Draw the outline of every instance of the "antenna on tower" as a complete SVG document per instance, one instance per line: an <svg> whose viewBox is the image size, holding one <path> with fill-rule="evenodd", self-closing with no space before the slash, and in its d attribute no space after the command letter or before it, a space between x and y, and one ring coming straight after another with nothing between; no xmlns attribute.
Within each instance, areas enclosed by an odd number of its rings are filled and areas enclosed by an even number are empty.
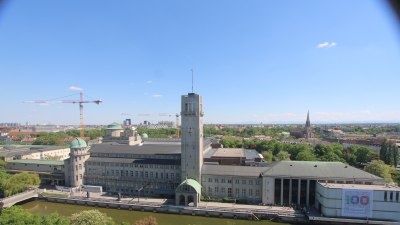
<svg viewBox="0 0 400 225"><path fill-rule="evenodd" d="M192 93L194 93L193 88L194 90L193 85L193 73L194 73L193 69L191 69L192 77Z"/></svg>

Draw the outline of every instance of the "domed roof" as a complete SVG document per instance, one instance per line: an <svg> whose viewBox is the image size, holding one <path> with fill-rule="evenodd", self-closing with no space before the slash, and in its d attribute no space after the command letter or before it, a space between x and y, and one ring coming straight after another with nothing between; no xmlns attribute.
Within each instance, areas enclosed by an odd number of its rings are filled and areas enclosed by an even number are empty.
<svg viewBox="0 0 400 225"><path fill-rule="evenodd" d="M111 123L113 124L108 125L106 129L113 130L123 130L122 126L120 124L116 123Z"/></svg>
<svg viewBox="0 0 400 225"><path fill-rule="evenodd" d="M83 140L80 138L75 138L70 144L70 148L83 148L87 147L87 143Z"/></svg>
<svg viewBox="0 0 400 225"><path fill-rule="evenodd" d="M143 133L142 136L144 138L148 138L148 134L147 133Z"/></svg>

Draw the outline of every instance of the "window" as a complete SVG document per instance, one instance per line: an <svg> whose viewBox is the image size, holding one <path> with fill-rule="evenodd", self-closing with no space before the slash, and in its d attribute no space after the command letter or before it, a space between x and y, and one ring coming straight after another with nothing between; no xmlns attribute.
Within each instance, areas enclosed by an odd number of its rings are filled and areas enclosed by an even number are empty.
<svg viewBox="0 0 400 225"><path fill-rule="evenodd" d="M216 183L220 182L219 181L218 178L215 178L214 181Z"/></svg>
<svg viewBox="0 0 400 225"><path fill-rule="evenodd" d="M242 180L242 184L246 184L246 180Z"/></svg>
<svg viewBox="0 0 400 225"><path fill-rule="evenodd" d="M130 171L130 176L133 177L133 171Z"/></svg>
<svg viewBox="0 0 400 225"><path fill-rule="evenodd" d="M148 172L146 170L145 174L145 178L148 178Z"/></svg>
<svg viewBox="0 0 400 225"><path fill-rule="evenodd" d="M232 183L232 180L230 179L227 180L228 183Z"/></svg>
<svg viewBox="0 0 400 225"><path fill-rule="evenodd" d="M217 195L219 191L219 188L217 187L215 187L215 191L214 191Z"/></svg>
<svg viewBox="0 0 400 225"><path fill-rule="evenodd" d="M165 178L168 179L168 173L165 173Z"/></svg>
<svg viewBox="0 0 400 225"><path fill-rule="evenodd" d="M249 197L252 197L253 195L253 189L249 189Z"/></svg>
<svg viewBox="0 0 400 225"><path fill-rule="evenodd" d="M225 188L223 186L221 189L221 193L224 194L225 194Z"/></svg>
<svg viewBox="0 0 400 225"><path fill-rule="evenodd" d="M393 192L390 192L390 201L393 201Z"/></svg>
<svg viewBox="0 0 400 225"><path fill-rule="evenodd" d="M127 175L128 177L128 173L129 173L127 169L125 172L126 177Z"/></svg>
<svg viewBox="0 0 400 225"><path fill-rule="evenodd" d="M256 182L256 185L260 185L261 183L260 179L259 181L258 179Z"/></svg>
<svg viewBox="0 0 400 225"><path fill-rule="evenodd" d="M143 171L140 171L140 177L143 178L144 176L144 175Z"/></svg>
<svg viewBox="0 0 400 225"><path fill-rule="evenodd" d="M384 195L384 201L387 201L387 192L385 190Z"/></svg>
<svg viewBox="0 0 400 225"><path fill-rule="evenodd" d="M398 203L399 199L399 192L396 192L396 200Z"/></svg>
<svg viewBox="0 0 400 225"><path fill-rule="evenodd" d="M235 184L239 184L239 180L237 178L235 181Z"/></svg>
<svg viewBox="0 0 400 225"><path fill-rule="evenodd" d="M139 175L138 171L135 171L135 177L138 177Z"/></svg>
<svg viewBox="0 0 400 225"><path fill-rule="evenodd" d="M260 190L258 189L256 189L255 193L257 198L258 197L260 196Z"/></svg>
<svg viewBox="0 0 400 225"><path fill-rule="evenodd" d="M153 178L153 172L150 172L150 178Z"/></svg>
<svg viewBox="0 0 400 225"><path fill-rule="evenodd" d="M228 197L232 197L232 188L228 188Z"/></svg>
<svg viewBox="0 0 400 225"><path fill-rule="evenodd" d="M249 180L249 185L253 185L253 181L251 180Z"/></svg>
<svg viewBox="0 0 400 225"><path fill-rule="evenodd" d="M236 188L235 191L235 196L238 197L239 197L239 188Z"/></svg>
<svg viewBox="0 0 400 225"><path fill-rule="evenodd" d="M221 183L225 183L225 179L223 177L221 180Z"/></svg>
<svg viewBox="0 0 400 225"><path fill-rule="evenodd" d="M211 183L212 183L212 178L208 178L208 182Z"/></svg>
<svg viewBox="0 0 400 225"><path fill-rule="evenodd" d="M211 196L212 194L212 188L210 187L208 187L208 195Z"/></svg>
<svg viewBox="0 0 400 225"><path fill-rule="evenodd" d="M246 198L246 189L242 189L242 197L245 198Z"/></svg>

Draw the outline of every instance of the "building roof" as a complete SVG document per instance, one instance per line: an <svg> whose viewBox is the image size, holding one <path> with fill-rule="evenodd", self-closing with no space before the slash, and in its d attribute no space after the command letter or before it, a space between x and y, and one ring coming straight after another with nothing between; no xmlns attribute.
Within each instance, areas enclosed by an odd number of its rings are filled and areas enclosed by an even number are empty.
<svg viewBox="0 0 400 225"><path fill-rule="evenodd" d="M36 145L3 145L0 153L6 157L16 157L24 155L28 155L34 153L42 152L51 151L55 150L68 149L68 146L54 146Z"/></svg>
<svg viewBox="0 0 400 225"><path fill-rule="evenodd" d="M255 177L259 177L262 172L266 170L267 170L268 167L262 167L244 166L240 166L222 165L218 165L204 164L202 167L202 174L205 175L219 175L242 176Z"/></svg>
<svg viewBox="0 0 400 225"><path fill-rule="evenodd" d="M197 193L201 193L201 186L196 180L192 179L186 179L180 184L179 184L178 188L183 185L188 185L192 187L196 190Z"/></svg>
<svg viewBox="0 0 400 225"><path fill-rule="evenodd" d="M107 125L107 128L105 129L110 130L123 130L122 126L120 124L116 123L112 123L112 124Z"/></svg>
<svg viewBox="0 0 400 225"><path fill-rule="evenodd" d="M83 139L79 138L75 138L70 144L70 148L83 148L87 147L87 144Z"/></svg>
<svg viewBox="0 0 400 225"><path fill-rule="evenodd" d="M240 148L218 148L211 157L245 157L244 149Z"/></svg>
<svg viewBox="0 0 400 225"><path fill-rule="evenodd" d="M131 164L129 163L144 164L153 164L172 165L180 165L180 160L168 159L155 159L149 158L151 159L146 158L142 159L122 158L117 158L99 157L91 157L85 162L102 162L121 163L126 163Z"/></svg>
<svg viewBox="0 0 400 225"><path fill-rule="evenodd" d="M46 165L55 165L57 166L64 165L64 161L54 160L48 160L30 159L23 159L19 160L13 160L6 163L12 163L29 164Z"/></svg>
<svg viewBox="0 0 400 225"><path fill-rule="evenodd" d="M294 178L297 177L313 179L323 179L327 180L334 179L348 179L376 180L382 180L384 179L356 168L345 164L340 162L330 162L308 161L280 161L272 164L270 168L263 173L263 176L276 177L290 177Z"/></svg>
<svg viewBox="0 0 400 225"><path fill-rule="evenodd" d="M348 189L367 190L373 190L392 191L400 191L400 188L395 186L379 185L374 185L356 184L348 184L330 183L324 183L320 182L319 184L326 188L335 189Z"/></svg>
<svg viewBox="0 0 400 225"><path fill-rule="evenodd" d="M90 151L92 153L106 153L135 154L180 154L181 152L181 148L180 143L170 144L172 143L166 144L154 144L132 145L128 145L120 144L113 142L107 142L109 143L96 144L92 145Z"/></svg>

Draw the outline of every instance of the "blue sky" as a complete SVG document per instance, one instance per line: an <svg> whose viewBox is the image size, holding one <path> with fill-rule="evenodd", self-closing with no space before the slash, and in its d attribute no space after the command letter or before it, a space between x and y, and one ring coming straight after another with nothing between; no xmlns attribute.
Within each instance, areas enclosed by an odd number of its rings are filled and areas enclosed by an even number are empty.
<svg viewBox="0 0 400 225"><path fill-rule="evenodd" d="M191 91L191 67L194 71L195 92L203 96L206 123L237 123L248 122L261 123L303 122L309 109L312 122L400 121L400 53L400 38L398 26L388 6L382 1L347 0L331 1L281 1L193 1L189 0L173 1L64 1L40 0L36 1L8 1L0 10L0 76L2 99L0 114L0 122L16 122L38 124L79 124L78 106L58 103L41 105L23 102L38 99L51 99L80 93L69 88L73 86L82 88L89 99L100 99L104 101L101 105L85 104L85 124L105 124L131 117L135 123L143 121L174 120L174 117L160 117L160 113L174 114L180 111L180 96ZM77 95L64 99L78 99Z"/></svg>

